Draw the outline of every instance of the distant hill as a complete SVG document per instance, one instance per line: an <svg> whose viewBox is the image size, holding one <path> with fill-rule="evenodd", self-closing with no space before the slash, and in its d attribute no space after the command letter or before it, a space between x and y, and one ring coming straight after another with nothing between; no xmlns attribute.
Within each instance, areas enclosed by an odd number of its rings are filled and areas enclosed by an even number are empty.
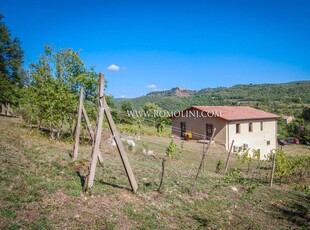
<svg viewBox="0 0 310 230"><path fill-rule="evenodd" d="M257 84L237 85L230 87L207 88L197 91L184 89L186 88L177 87L170 90L152 92L147 95L127 100L131 101L134 107L138 108L142 107L145 102L152 102L164 109L176 111L181 110L194 105L248 105L254 107L259 108L278 113L285 109L293 108L297 109L305 104L310 104L310 81L297 81L295 82L276 84ZM115 103L121 103L119 101Z"/></svg>
<svg viewBox="0 0 310 230"><path fill-rule="evenodd" d="M155 91L147 94L146 96L157 96L162 97L169 96L186 97L193 95L196 91L192 90L188 90L182 87L178 87L174 88L170 89L172 90L159 91Z"/></svg>

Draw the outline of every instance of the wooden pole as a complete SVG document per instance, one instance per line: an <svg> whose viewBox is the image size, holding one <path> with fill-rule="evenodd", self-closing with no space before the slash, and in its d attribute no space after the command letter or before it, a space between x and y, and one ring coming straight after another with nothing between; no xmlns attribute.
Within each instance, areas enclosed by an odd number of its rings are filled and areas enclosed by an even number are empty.
<svg viewBox="0 0 310 230"><path fill-rule="evenodd" d="M225 169L224 174L228 173L227 172L228 167L231 155L234 142L234 140L233 140L230 147L227 159L225 166Z"/></svg>
<svg viewBox="0 0 310 230"><path fill-rule="evenodd" d="M158 190L159 193L161 191L161 187L163 183L164 174L165 172L165 168L166 156L162 158L162 171L161 178Z"/></svg>
<svg viewBox="0 0 310 230"><path fill-rule="evenodd" d="M205 146L206 136L204 136L203 147L202 155L203 153L204 155L205 150ZM203 173L205 170L205 162L203 162L202 169Z"/></svg>
<svg viewBox="0 0 310 230"><path fill-rule="evenodd" d="M84 104L82 107L82 112L86 122L88 131L89 131L91 138L92 142L92 146L94 146L95 135L90 122L89 118L85 109ZM103 158L101 153L99 149L98 157L100 164L103 164Z"/></svg>
<svg viewBox="0 0 310 230"><path fill-rule="evenodd" d="M93 130L88 116L85 108L83 104L82 109L82 113L86 122L88 131L89 131L90 136L92 140L92 144L94 144L94 137L95 135Z"/></svg>
<svg viewBox="0 0 310 230"><path fill-rule="evenodd" d="M276 164L276 155L277 151L275 149L274 158L273 156L273 161L271 173L270 182L269 186L272 187L273 183L274 175Z"/></svg>
<svg viewBox="0 0 310 230"><path fill-rule="evenodd" d="M118 133L114 122L110 111L106 101L104 97L103 99L103 104L105 108L105 110L104 110L110 129L116 143L116 145L120 154L121 159L123 164L128 178L132 189L134 193L137 191L138 187L137 183L134 176L133 172L126 153L121 140Z"/></svg>
<svg viewBox="0 0 310 230"><path fill-rule="evenodd" d="M81 119L82 114L83 100L83 89L81 86L80 90L80 94L78 108L78 115L76 127L75 132L74 142L73 149L73 160L75 160L77 159L79 144L80 135Z"/></svg>
<svg viewBox="0 0 310 230"><path fill-rule="evenodd" d="M90 170L89 177L87 183L87 187L90 188L93 186L94 179L95 175L96 167L98 159L99 152L99 148L101 140L102 129L104 114L105 107L104 106L104 94L103 90L104 84L104 74L100 72L99 77L99 102L98 117L98 121L96 133L94 141L94 145L92 149L92 153L90 165Z"/></svg>
<svg viewBox="0 0 310 230"><path fill-rule="evenodd" d="M206 149L205 148L205 152L204 150L203 153L199 168L198 169L195 179L195 183L196 181L197 180L201 170L204 163L205 157L208 152L208 151L210 147L215 134L216 128L214 128L212 135Z"/></svg>

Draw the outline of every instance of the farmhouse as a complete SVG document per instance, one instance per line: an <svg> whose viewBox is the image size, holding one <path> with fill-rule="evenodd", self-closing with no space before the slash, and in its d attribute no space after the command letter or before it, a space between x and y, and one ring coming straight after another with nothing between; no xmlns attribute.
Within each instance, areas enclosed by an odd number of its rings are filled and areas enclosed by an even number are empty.
<svg viewBox="0 0 310 230"><path fill-rule="evenodd" d="M215 128L215 132L214 141L225 146L227 151L230 147L233 140L234 142L233 151L235 152L247 150L259 150L262 158L266 158L272 149L276 149L277 145L277 120L280 116L260 110L244 106L193 106L177 113L172 116L172 133L180 137L184 137L184 133L187 132L192 133L192 137L197 140L202 139L210 139Z"/></svg>

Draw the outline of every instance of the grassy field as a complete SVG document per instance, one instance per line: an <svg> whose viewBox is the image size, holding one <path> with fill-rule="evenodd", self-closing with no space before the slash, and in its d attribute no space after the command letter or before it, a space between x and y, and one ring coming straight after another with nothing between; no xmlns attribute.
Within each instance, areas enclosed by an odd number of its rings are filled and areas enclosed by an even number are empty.
<svg viewBox="0 0 310 230"><path fill-rule="evenodd" d="M171 139L162 137L143 136L136 142L136 146L128 155L139 186L137 194L132 193L119 156L114 147L108 143L109 133L104 134L101 148L104 158L104 165L98 165L93 189L86 194L82 192L83 181L79 175L86 175L91 147L86 145L80 147L78 161L71 161L72 143L51 141L43 134L27 126L17 118L0 117L0 229L161 229L308 229L310 220L310 194L296 188L296 182L285 183L280 186L277 180L271 189L268 185L270 162L262 163L262 170L257 170L257 162L252 162L249 172L246 165L241 163L236 156L232 157L230 168L240 168L241 174L234 170L227 176L214 172L220 159L224 165L227 154L222 146L214 145L207 156L204 170L193 189L193 182L201 157L202 145L193 141L185 142L175 140L177 147L175 156L166 162L166 173L162 193L157 192L161 171L161 158ZM310 154L310 149L305 146L284 146L284 151L292 155L303 155ZM155 151L156 158L142 156L143 147ZM309 178L305 179L301 184L309 186Z"/></svg>

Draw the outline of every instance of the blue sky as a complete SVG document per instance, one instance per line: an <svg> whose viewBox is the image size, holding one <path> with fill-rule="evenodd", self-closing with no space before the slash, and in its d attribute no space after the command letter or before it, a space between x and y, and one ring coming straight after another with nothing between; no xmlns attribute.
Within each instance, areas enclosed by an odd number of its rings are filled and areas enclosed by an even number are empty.
<svg viewBox="0 0 310 230"><path fill-rule="evenodd" d="M20 37L25 54L25 65L37 61L39 56L43 51L44 44L49 44L56 48L72 48L80 51L81 56L87 66L95 66L96 72L104 72L108 83L107 93L117 97L136 97L155 90L169 89L178 86L196 90L209 87L231 86L236 84L275 83L303 80L310 80L310 0L254 0L174 1L134 1L116 0L110 1L60 0L0 0L0 12L5 16L4 20L14 36ZM114 64L116 68L106 69Z"/></svg>

